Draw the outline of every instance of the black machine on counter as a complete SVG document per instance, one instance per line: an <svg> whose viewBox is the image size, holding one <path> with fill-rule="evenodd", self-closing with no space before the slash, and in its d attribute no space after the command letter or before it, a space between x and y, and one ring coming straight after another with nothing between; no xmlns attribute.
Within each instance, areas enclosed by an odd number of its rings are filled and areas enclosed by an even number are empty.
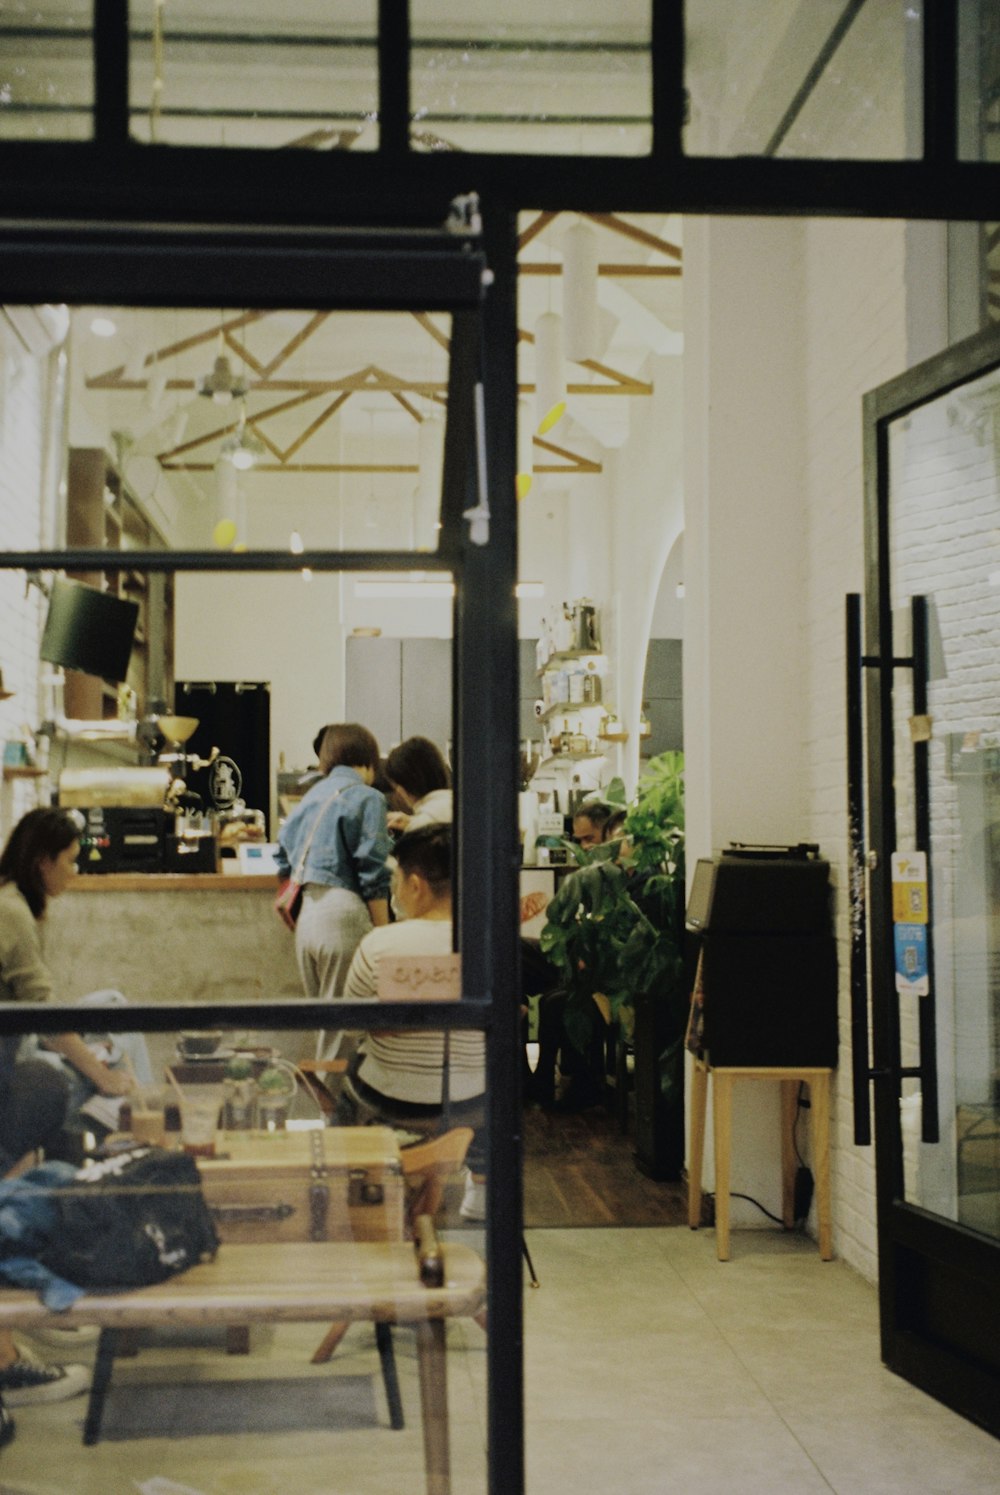
<svg viewBox="0 0 1000 1495"><path fill-rule="evenodd" d="M115 767L64 770L59 778L59 804L79 810L84 817L79 865L82 872L96 874L128 872L211 873L218 871L219 839L214 810L206 813L200 797L187 789L188 768L211 768L220 790L214 808L230 814L240 788L238 767L215 750L206 761L184 752L184 745L198 725L197 719L166 716L157 719L158 734L167 740L155 766Z"/></svg>

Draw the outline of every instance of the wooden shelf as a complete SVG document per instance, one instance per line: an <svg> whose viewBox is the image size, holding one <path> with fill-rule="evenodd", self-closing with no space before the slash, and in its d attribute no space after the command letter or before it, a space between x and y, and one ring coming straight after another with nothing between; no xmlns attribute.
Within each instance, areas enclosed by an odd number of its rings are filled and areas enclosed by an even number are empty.
<svg viewBox="0 0 1000 1495"><path fill-rule="evenodd" d="M541 722L545 722L558 715L571 715L594 710L606 713L607 708L602 701L592 702L554 703L544 710L536 719Z"/></svg>
<svg viewBox="0 0 1000 1495"><path fill-rule="evenodd" d="M44 777L48 773L47 769L32 765L4 765L3 766L3 781Z"/></svg>
<svg viewBox="0 0 1000 1495"><path fill-rule="evenodd" d="M546 672L559 667L563 663L589 659L603 659L604 655L601 650L569 651L563 651L550 655L544 666L536 671L536 677L541 678ZM594 673L603 674L602 670Z"/></svg>
<svg viewBox="0 0 1000 1495"><path fill-rule="evenodd" d="M569 752L552 755L540 761L539 767L562 762L576 762L603 758L607 755L598 751L590 751L581 753Z"/></svg>

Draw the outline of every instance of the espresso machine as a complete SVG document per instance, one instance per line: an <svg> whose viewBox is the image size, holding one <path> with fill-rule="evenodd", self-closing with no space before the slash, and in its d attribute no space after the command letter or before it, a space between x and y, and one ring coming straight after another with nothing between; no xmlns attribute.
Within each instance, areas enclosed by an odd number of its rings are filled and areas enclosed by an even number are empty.
<svg viewBox="0 0 1000 1495"><path fill-rule="evenodd" d="M163 806L173 821L165 836L165 870L169 872L214 872L218 870L218 843L213 814L207 809L201 796L189 788L189 774L206 769L214 770L222 761L217 747L213 747L206 759L188 752L186 745L200 724L197 718L167 714L156 718L156 725L166 744L157 756L157 766L167 771L168 783Z"/></svg>

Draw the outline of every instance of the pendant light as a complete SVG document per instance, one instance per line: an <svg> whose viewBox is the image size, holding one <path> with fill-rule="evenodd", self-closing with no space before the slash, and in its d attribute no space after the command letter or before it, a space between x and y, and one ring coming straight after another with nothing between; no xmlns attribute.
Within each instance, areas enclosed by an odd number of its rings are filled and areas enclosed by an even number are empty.
<svg viewBox="0 0 1000 1495"><path fill-rule="evenodd" d="M565 353L567 358L576 361L595 358L598 350L598 236L591 226L579 220L563 237L563 312L565 324Z"/></svg>
<svg viewBox="0 0 1000 1495"><path fill-rule="evenodd" d="M555 312L545 312L536 322L534 331L536 376L535 381L535 434L543 435L550 431L564 415L566 408L562 318Z"/></svg>
<svg viewBox="0 0 1000 1495"><path fill-rule="evenodd" d="M236 427L222 443L219 454L221 460L232 464L234 468L243 471L251 469L267 453L263 443L246 423L246 410L244 405L241 409L240 416Z"/></svg>

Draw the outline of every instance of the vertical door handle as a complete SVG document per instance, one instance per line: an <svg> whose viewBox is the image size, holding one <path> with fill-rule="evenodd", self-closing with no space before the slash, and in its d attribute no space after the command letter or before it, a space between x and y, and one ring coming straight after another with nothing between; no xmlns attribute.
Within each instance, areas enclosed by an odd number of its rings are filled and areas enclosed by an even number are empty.
<svg viewBox="0 0 1000 1495"><path fill-rule="evenodd" d="M940 1139L936 1031L936 1000L933 955L933 893L931 875L929 744L927 736L922 733L913 742L915 829L917 849L925 854L927 865L927 963L930 981L929 994L918 998L922 1132L923 1143L937 1143ZM928 660L928 609L926 596L916 595L911 598L912 652L912 695L914 717L927 716Z"/></svg>
<svg viewBox="0 0 1000 1495"><path fill-rule="evenodd" d="M868 1009L866 870L864 819L863 692L864 667L861 636L861 594L853 593L846 596L846 668L848 875L850 950L849 959L854 1137L855 1145L869 1146L872 1139L869 1088L871 1066L869 1048Z"/></svg>

